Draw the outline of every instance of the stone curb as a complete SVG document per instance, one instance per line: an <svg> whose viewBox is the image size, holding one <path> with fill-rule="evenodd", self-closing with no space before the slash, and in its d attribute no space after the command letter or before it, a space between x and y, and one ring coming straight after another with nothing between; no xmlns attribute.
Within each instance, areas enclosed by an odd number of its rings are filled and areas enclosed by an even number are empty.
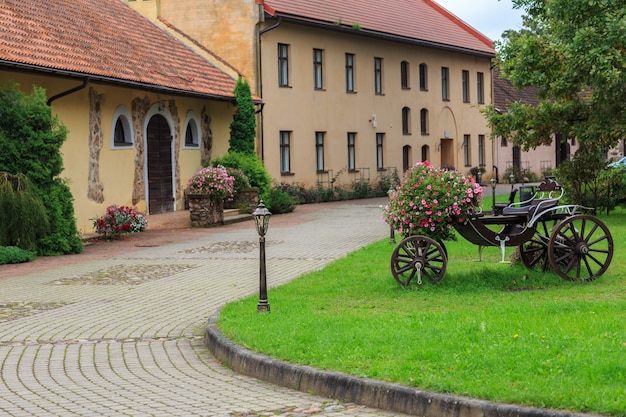
<svg viewBox="0 0 626 417"><path fill-rule="evenodd" d="M291 364L277 360L265 355L252 352L237 345L223 335L217 326L219 311L209 318L204 342L217 360L226 364L236 372L288 388L316 395L384 410L422 417L601 417L596 415L532 408L473 399L469 398L423 391L404 386L371 379L360 378L335 372L317 370L311 367Z"/></svg>

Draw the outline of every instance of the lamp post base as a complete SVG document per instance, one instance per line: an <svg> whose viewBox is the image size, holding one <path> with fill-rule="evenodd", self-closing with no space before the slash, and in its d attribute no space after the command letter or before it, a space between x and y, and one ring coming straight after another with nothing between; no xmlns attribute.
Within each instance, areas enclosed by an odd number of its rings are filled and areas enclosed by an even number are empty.
<svg viewBox="0 0 626 417"><path fill-rule="evenodd" d="M257 305L257 312L260 313L269 313L270 311L270 306L268 301L266 300L261 300Z"/></svg>

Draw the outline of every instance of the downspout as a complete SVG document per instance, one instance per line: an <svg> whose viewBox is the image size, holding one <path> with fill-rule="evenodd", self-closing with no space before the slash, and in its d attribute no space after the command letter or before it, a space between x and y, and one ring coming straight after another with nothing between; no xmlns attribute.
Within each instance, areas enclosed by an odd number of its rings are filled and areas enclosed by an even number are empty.
<svg viewBox="0 0 626 417"><path fill-rule="evenodd" d="M90 79L89 77L85 77L82 84L81 85L60 93L54 96L50 97L47 101L47 105L50 106L52 102L58 99L68 95L72 94L85 88L87 85Z"/></svg>
<svg viewBox="0 0 626 417"><path fill-rule="evenodd" d="M258 57L257 72L257 91L259 92L259 96L263 99L262 72L262 58L261 35L274 29L280 26L281 22L281 17L278 17L277 22L273 25L263 29L260 29L259 24L265 20L263 18L257 25L257 39L256 52ZM261 159L264 160L264 134L263 115L262 111L263 109L262 105L260 110L261 128ZM260 12L263 17L263 13L264 15L263 5L260 5Z"/></svg>

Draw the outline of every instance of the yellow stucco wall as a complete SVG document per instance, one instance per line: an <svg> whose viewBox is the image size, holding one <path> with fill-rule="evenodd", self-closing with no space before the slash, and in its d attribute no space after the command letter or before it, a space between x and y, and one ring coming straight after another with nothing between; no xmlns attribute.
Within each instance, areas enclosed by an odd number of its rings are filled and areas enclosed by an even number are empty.
<svg viewBox="0 0 626 417"><path fill-rule="evenodd" d="M229 128L234 108L227 102L163 95L137 90L99 84L89 83L86 88L54 101L51 107L69 131L67 139L62 148L64 163L62 177L67 178L73 197L78 230L85 234L93 231L91 219L103 214L106 207L112 204L133 206L133 190L135 182L136 159L140 157L137 152L138 143L131 147L121 149L112 147L113 116L116 109L122 104L131 112L134 99L143 99L153 108L161 103L168 103L173 100L179 121L180 141L178 148L178 169L173 165L174 176L180 186L173 194L181 196L188 180L201 166L201 148L188 149L184 147L184 125L187 113L192 109L198 117L205 113L212 119L210 125L213 141L212 156L224 155L228 148ZM102 188L103 202L97 202L89 198L90 154L90 124L89 120L90 98L90 88L101 98L101 122L102 146L97 159L98 167L98 178ZM49 97L79 85L80 81L21 73L0 72L0 84L6 84L10 79L18 83L26 93L30 93L33 85L45 88ZM146 212L146 202L144 198L135 204L141 211ZM177 198L176 210L183 209L183 198ZM172 120L167 108L163 106L162 114Z"/></svg>
<svg viewBox="0 0 626 417"><path fill-rule="evenodd" d="M478 135L485 135L484 165L491 167L493 156L489 130L477 104L476 72L484 73L484 103L491 103L491 75L489 59L421 47L293 25L282 23L280 27L264 34L262 39L263 51L262 61L263 99L266 103L263 114L265 164L276 180L287 182L299 182L311 185L326 177L317 175L315 164L315 131L326 131L325 158L326 169L336 174L347 167L347 132L357 132L356 167L369 168L369 177L373 181L378 174L376 168L376 133L385 133L383 166L403 169L403 146L411 146L410 163L420 162L422 145L429 145L429 160L435 165L452 164L465 173L472 166L478 165ZM291 131L291 175L280 175L279 131ZM277 43L289 44L289 87L278 87ZM313 48L324 50L324 90L315 90L313 84ZM356 93L346 93L345 80L345 53L355 54ZM374 94L374 57L383 59L383 95ZM443 101L441 90L441 67L448 67L450 75L450 101ZM401 89L400 72L400 61L410 62L410 90ZM461 75L463 69L470 72L470 103L463 103ZM428 64L428 91L419 91L419 63ZM402 110L405 106L411 108L411 136L402 133ZM465 167L462 146L464 133L471 136L471 162ZM422 135L420 131L420 111L423 107L429 110L429 135ZM355 176L345 175L339 181L350 182ZM376 127L371 123L376 114Z"/></svg>
<svg viewBox="0 0 626 417"><path fill-rule="evenodd" d="M242 73L251 85L253 94L256 94L256 69L257 63L255 46L256 42L255 26L263 16L260 12L262 6L256 4L254 0L225 1L221 0L160 0L160 16L219 56L223 58Z"/></svg>

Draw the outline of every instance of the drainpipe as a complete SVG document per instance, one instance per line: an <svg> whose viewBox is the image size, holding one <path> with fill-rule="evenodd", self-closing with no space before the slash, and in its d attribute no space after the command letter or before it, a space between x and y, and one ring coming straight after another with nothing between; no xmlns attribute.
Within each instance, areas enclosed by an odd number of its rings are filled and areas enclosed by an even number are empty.
<svg viewBox="0 0 626 417"><path fill-rule="evenodd" d="M79 91L85 88L90 80L89 77L85 77L82 84L81 85L60 93L54 96L50 97L47 101L47 105L50 106L52 102L58 99L71 94L75 92Z"/></svg>
<svg viewBox="0 0 626 417"><path fill-rule="evenodd" d="M260 29L257 23L257 39L256 52L258 57L257 72L257 90L261 98L263 98L262 77L262 58L261 35L279 27L282 20L279 16L277 22L273 25L263 29ZM260 110L261 128L261 159L264 160L264 134L263 115L262 111L264 106L262 105ZM262 5L260 5L260 13L263 14L264 12ZM260 23L261 23L265 20L263 19Z"/></svg>

